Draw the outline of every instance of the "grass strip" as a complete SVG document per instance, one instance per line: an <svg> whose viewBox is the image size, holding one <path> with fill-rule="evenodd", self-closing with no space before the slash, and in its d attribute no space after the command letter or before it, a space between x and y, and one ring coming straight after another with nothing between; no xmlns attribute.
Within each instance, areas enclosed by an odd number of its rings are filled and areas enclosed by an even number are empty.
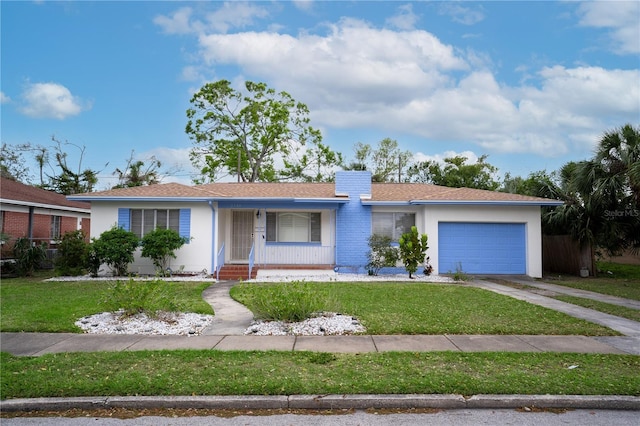
<svg viewBox="0 0 640 426"><path fill-rule="evenodd" d="M554 297L555 299L601 312L640 322L640 310L625 307L579 297L561 295Z"/></svg>
<svg viewBox="0 0 640 426"><path fill-rule="evenodd" d="M618 335L615 331L599 325L571 317L565 314L485 290L466 286L446 284L389 282L385 283L307 283L307 289L325 295L330 304L338 300L345 314L356 316L367 329L367 334L388 334L392 335L407 334L520 334L567 335ZM291 285L286 283L235 286L231 290L231 296L252 309L252 301L267 299L273 292L272 287Z"/></svg>
<svg viewBox="0 0 640 426"><path fill-rule="evenodd" d="M124 353L115 352L50 354L39 357L17 357L4 353L0 354L1 366L1 399L18 398L135 395L244 395L422 393L429 394L519 394L640 395L640 356L625 355L538 353L460 353L454 352L338 354L303 352L286 352L206 351L184 350L180 351L147 351Z"/></svg>
<svg viewBox="0 0 640 426"><path fill-rule="evenodd" d="M74 323L79 318L108 310L106 303L109 290L116 283L112 281L56 282L46 282L39 280L17 279L3 279L0 285L0 301L2 308L0 329L5 332L82 332ZM192 282L176 282L175 287L176 291L175 295L176 303L184 306L186 311L207 314L213 314L212 307L203 300L201 294L212 283Z"/></svg>

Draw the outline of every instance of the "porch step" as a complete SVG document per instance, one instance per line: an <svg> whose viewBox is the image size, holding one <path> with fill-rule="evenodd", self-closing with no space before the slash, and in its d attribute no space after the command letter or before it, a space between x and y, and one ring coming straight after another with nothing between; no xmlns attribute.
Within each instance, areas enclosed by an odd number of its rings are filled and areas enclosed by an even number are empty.
<svg viewBox="0 0 640 426"><path fill-rule="evenodd" d="M223 266L220 270L218 278L220 280L246 280L250 279L248 274L249 272L248 265L244 265L240 264L236 265L232 264L228 264ZM254 266L252 270L251 279L255 279L257 275L258 267Z"/></svg>

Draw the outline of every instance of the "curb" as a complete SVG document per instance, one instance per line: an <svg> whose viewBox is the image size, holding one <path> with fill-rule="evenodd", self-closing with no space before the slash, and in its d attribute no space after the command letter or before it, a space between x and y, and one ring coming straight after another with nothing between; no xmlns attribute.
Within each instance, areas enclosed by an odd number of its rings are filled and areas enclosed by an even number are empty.
<svg viewBox="0 0 640 426"><path fill-rule="evenodd" d="M431 394L371 394L337 395L239 396L135 396L55 398L28 398L0 401L0 411L5 412L30 411L61 411L71 409L99 409L118 408L141 409L161 408L184 409L309 409L315 410L385 408L405 409L418 408L453 409L513 409L525 407L579 409L640 410L640 397L623 395L485 395L481 394L468 397L452 394L447 395Z"/></svg>

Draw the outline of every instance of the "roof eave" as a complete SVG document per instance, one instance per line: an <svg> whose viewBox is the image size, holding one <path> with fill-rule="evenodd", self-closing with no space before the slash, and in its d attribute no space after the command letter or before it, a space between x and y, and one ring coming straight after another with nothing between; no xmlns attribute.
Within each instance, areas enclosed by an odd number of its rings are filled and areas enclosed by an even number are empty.
<svg viewBox="0 0 640 426"><path fill-rule="evenodd" d="M32 202L18 200L14 200L0 199L0 204L18 205L20 206L35 207L39 208L56 210L71 211L81 213L89 213L91 212L90 208L84 208L72 206Z"/></svg>
<svg viewBox="0 0 640 426"><path fill-rule="evenodd" d="M82 196L84 197L67 196L67 199L71 201L82 201L93 202L97 201L124 202L141 202L139 201L147 202L151 201L156 202L206 202L211 201L211 197L134 197L112 196Z"/></svg>
<svg viewBox="0 0 640 426"><path fill-rule="evenodd" d="M517 206L559 206L565 204L561 201L553 200L411 200L408 204L415 205L481 205L504 206L508 205Z"/></svg>

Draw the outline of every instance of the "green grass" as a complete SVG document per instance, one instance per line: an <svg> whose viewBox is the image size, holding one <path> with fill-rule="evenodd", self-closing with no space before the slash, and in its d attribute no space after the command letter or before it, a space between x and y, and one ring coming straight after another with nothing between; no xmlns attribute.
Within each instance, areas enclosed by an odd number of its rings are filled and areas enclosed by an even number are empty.
<svg viewBox="0 0 640 426"><path fill-rule="evenodd" d="M345 314L356 316L367 329L367 334L501 334L617 335L613 330L569 316L565 314L484 290L467 286L424 283L395 283L308 283L309 288L326 295L330 301L338 300ZM285 283L234 286L231 290L232 297L251 308L251 302L262 297L260 293L272 293L272 287L289 285Z"/></svg>
<svg viewBox="0 0 640 426"><path fill-rule="evenodd" d="M104 302L107 298L108 292L115 282L97 281L75 282L43 282L41 276L37 278L21 278L3 279L0 285L0 305L2 309L1 313L0 330L6 332L10 331L47 332L82 332L73 323L81 317L105 311L107 306ZM212 283L178 282L176 286L176 302L184 306L186 311L209 314L213 314L212 307L202 299L201 292Z"/></svg>
<svg viewBox="0 0 640 426"><path fill-rule="evenodd" d="M554 297L555 299L601 312L640 322L640 310L620 306L588 299L572 296L560 295Z"/></svg>
<svg viewBox="0 0 640 426"><path fill-rule="evenodd" d="M593 277L583 278L570 276L546 277L544 281L554 284L620 297L635 300L640 300L640 265L630 265L607 262L597 262L599 272L597 277Z"/></svg>
<svg viewBox="0 0 640 426"><path fill-rule="evenodd" d="M48 354L40 357L17 357L1 353L1 399L16 398L132 395L244 395L425 393L430 394L537 394L640 395L640 356L621 355L534 353L458 353L454 352L412 353L331 354L320 357L316 354L305 352L192 351L157 351Z"/></svg>

